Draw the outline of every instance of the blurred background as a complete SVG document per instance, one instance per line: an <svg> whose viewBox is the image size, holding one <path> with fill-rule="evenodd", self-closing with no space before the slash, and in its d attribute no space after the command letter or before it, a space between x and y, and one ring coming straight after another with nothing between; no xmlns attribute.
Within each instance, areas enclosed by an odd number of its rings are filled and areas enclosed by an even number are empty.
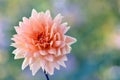
<svg viewBox="0 0 120 80"><path fill-rule="evenodd" d="M64 21L67 21L71 27L71 28L67 34L76 38L77 38L77 43L76 43L71 47L73 48L71 54L68 55L67 68L60 67L62 68L59 71L55 69L55 74L52 76L50 76L50 80L120 80L120 0L0 0L0 80L45 80L45 77L41 69L34 77L33 77L31 72L28 66L23 72L21 69L21 65L23 61L23 59L18 60L14 60L14 56L12 52L15 48L8 46L13 42L9 39L16 33L13 26L17 26L24 16L28 17L29 18L31 14L31 12L33 8L37 10L38 12L43 11L50 10L52 14L52 17L54 17L59 13L61 13L64 17Z"/></svg>

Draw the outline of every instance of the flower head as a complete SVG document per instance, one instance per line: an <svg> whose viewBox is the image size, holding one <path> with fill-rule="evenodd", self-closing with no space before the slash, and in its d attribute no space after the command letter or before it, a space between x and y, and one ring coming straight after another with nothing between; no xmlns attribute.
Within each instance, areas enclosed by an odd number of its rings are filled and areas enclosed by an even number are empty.
<svg viewBox="0 0 120 80"><path fill-rule="evenodd" d="M45 13L41 12L40 13L36 12L33 8L32 13L30 18L23 17L23 22L20 22L18 27L15 27L17 34L14 35L12 39L15 42L11 44L17 49L13 51L13 54L15 54L15 59L25 58L24 59L22 66L22 70L26 68L29 64L30 68L31 71L32 69L32 74L35 75L37 71L41 68L51 75L54 73L54 68L59 69L60 67L60 65L64 67L66 67L65 63L63 62L67 60L66 54L70 53L71 49L70 45L74 43L76 40L76 39L66 35L65 34L68 30L70 27L67 26L67 23L62 23L62 18L63 18L59 13L53 20L48 9Z"/></svg>

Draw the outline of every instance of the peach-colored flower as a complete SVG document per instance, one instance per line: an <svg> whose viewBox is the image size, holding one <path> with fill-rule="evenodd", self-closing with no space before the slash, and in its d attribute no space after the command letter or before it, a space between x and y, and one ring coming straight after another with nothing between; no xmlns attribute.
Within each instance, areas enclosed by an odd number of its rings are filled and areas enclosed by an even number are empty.
<svg viewBox="0 0 120 80"><path fill-rule="evenodd" d="M30 70L32 70L32 74L35 75L37 71L41 68L51 75L54 73L54 68L59 69L60 67L60 65L64 67L66 67L65 63L63 62L67 60L66 54L70 53L71 49L70 45L74 43L76 40L76 39L66 35L65 34L68 30L70 27L67 26L67 23L63 23L61 22L63 17L59 14L54 18L56 19L52 19L50 13L48 9L45 13L41 12L40 13L36 12L33 8L31 16L29 19L25 17L23 18L23 22L21 22L19 23L19 27L15 27L17 34L14 35L12 39L15 43L12 43L12 47L13 46L17 49L12 52L15 54L15 59L25 58L24 59L22 66L22 70L28 66L28 65L30 66Z"/></svg>

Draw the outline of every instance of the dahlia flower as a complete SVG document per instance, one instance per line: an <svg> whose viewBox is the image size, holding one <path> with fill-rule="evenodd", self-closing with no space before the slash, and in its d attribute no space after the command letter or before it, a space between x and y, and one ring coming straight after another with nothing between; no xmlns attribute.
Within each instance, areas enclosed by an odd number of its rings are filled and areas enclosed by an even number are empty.
<svg viewBox="0 0 120 80"><path fill-rule="evenodd" d="M32 71L32 75L35 75L38 70L41 69L42 69L51 75L55 72L54 71L55 68L59 70L60 69L60 65L64 67L66 67L65 63L63 62L67 61L67 59L66 54L70 53L71 49L71 44L73 44L76 40L75 38L65 35L65 34L69 29L70 27L67 26L67 23L62 23L62 18L64 18L60 15L62 14L58 14L53 20L52 18L49 10L48 9L45 13L43 12L39 12L41 13L36 12L33 8L32 13L30 18L23 17L23 22L20 22L18 27L17 25L15 28L17 34L14 35L12 39L15 42L11 44L11 45L16 48L13 52L13 54L16 56L13 58L17 59L24 58L24 60L22 66L22 70L23 70L28 66L29 66L31 71Z"/></svg>

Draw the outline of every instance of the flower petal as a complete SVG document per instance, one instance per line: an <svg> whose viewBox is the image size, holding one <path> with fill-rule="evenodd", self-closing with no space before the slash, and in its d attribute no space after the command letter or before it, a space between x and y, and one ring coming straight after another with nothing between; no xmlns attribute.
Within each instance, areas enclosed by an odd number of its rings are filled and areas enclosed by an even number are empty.
<svg viewBox="0 0 120 80"><path fill-rule="evenodd" d="M44 72L45 69L46 61L46 59L45 61L43 57L41 57L40 60L40 64Z"/></svg>
<svg viewBox="0 0 120 80"><path fill-rule="evenodd" d="M35 52L34 55L35 58L37 58L41 55L40 54L39 52Z"/></svg>
<svg viewBox="0 0 120 80"><path fill-rule="evenodd" d="M45 50L41 50L38 52L42 55L47 55L47 52Z"/></svg>
<svg viewBox="0 0 120 80"><path fill-rule="evenodd" d="M65 36L65 42L70 45L76 42L76 39L72 37L68 36Z"/></svg>
<svg viewBox="0 0 120 80"><path fill-rule="evenodd" d="M71 27L67 27L67 23L63 23L61 26L61 31L64 35L70 28Z"/></svg>
<svg viewBox="0 0 120 80"><path fill-rule="evenodd" d="M66 55L65 55L61 57L61 60L66 61L68 60Z"/></svg>
<svg viewBox="0 0 120 80"><path fill-rule="evenodd" d="M60 24L62 20L63 16L60 15L62 14L59 14L55 17L54 22L55 23Z"/></svg>
<svg viewBox="0 0 120 80"><path fill-rule="evenodd" d="M55 68L59 70L60 68L59 64L55 62L54 65Z"/></svg>
<svg viewBox="0 0 120 80"><path fill-rule="evenodd" d="M51 54L56 54L56 49L52 48L48 50L48 53Z"/></svg>
<svg viewBox="0 0 120 80"><path fill-rule="evenodd" d="M54 40L61 40L61 38L60 33L57 32L54 36Z"/></svg>
<svg viewBox="0 0 120 80"><path fill-rule="evenodd" d="M54 47L55 45L55 47L59 47L61 45L61 41L55 41Z"/></svg>
<svg viewBox="0 0 120 80"><path fill-rule="evenodd" d="M40 62L38 59L37 61L30 65L30 69L32 70L32 75L34 76L40 68L41 67Z"/></svg>
<svg viewBox="0 0 120 80"><path fill-rule="evenodd" d="M17 54L21 52L22 50L18 48L14 50L13 53L13 54Z"/></svg>
<svg viewBox="0 0 120 80"><path fill-rule="evenodd" d="M48 24L52 23L52 20L51 15L49 10L47 10L45 14L46 16L46 20Z"/></svg>
<svg viewBox="0 0 120 80"><path fill-rule="evenodd" d="M29 64L33 64L35 62L35 59L32 57L29 58ZM36 59L37 60L37 59Z"/></svg>
<svg viewBox="0 0 120 80"><path fill-rule="evenodd" d="M65 61L58 61L58 64L66 68L66 66L64 62Z"/></svg>
<svg viewBox="0 0 120 80"><path fill-rule="evenodd" d="M48 55L44 57L46 58L45 59L50 62L53 62L54 59L52 55Z"/></svg>
<svg viewBox="0 0 120 80"><path fill-rule="evenodd" d="M21 29L17 26L14 27L17 33L20 34L21 33Z"/></svg>
<svg viewBox="0 0 120 80"><path fill-rule="evenodd" d="M36 10L34 9L32 9L32 14L31 15L32 17L36 17L37 13L38 14Z"/></svg>
<svg viewBox="0 0 120 80"><path fill-rule="evenodd" d="M25 58L22 65L22 70L23 70L28 66L29 62L29 58Z"/></svg>
<svg viewBox="0 0 120 80"><path fill-rule="evenodd" d="M22 53L15 54L14 60L15 59L20 59L25 57L24 54L25 53L20 52Z"/></svg>
<svg viewBox="0 0 120 80"><path fill-rule="evenodd" d="M52 38L54 31L53 33L55 26L56 28L56 24L54 23L51 28L50 31L51 29L50 34L50 38Z"/></svg>
<svg viewBox="0 0 120 80"><path fill-rule="evenodd" d="M57 56L60 56L61 55L61 51L58 47L57 54Z"/></svg>
<svg viewBox="0 0 120 80"><path fill-rule="evenodd" d="M46 72L47 72L51 75L53 75L54 71L54 68L52 63L48 62L45 67Z"/></svg>
<svg viewBox="0 0 120 80"><path fill-rule="evenodd" d="M24 54L24 53L21 49L17 49L13 51L13 55L14 53L15 55L14 59L20 59L25 57Z"/></svg>
<svg viewBox="0 0 120 80"><path fill-rule="evenodd" d="M62 48L61 50L62 54L66 54L67 50L66 52L66 48Z"/></svg>
<svg viewBox="0 0 120 80"><path fill-rule="evenodd" d="M65 47L66 51L66 53L70 53L70 52L72 48L70 46L66 45Z"/></svg>

